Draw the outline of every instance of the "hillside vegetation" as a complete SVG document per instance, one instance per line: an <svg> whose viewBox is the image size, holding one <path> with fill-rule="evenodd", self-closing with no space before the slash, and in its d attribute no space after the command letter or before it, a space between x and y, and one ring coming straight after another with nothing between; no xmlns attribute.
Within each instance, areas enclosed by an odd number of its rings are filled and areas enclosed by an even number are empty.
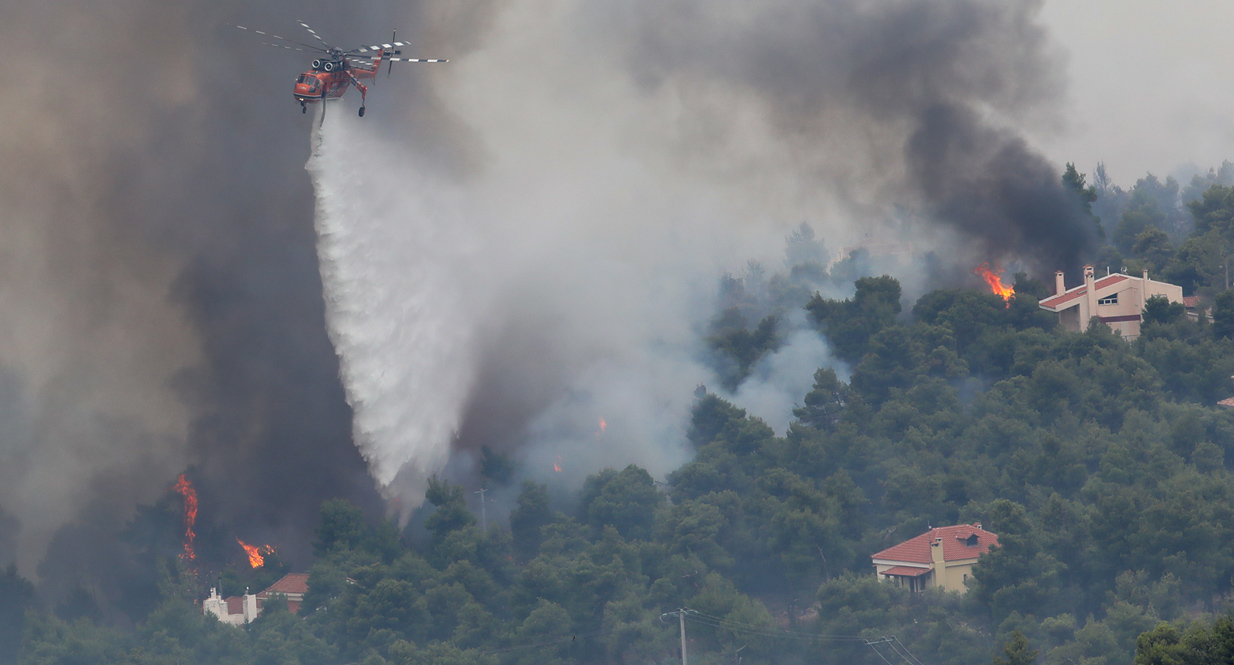
<svg viewBox="0 0 1234 665"><path fill-rule="evenodd" d="M322 505L308 598L299 618L274 603L245 629L220 625L192 604L205 593L173 556L164 556L158 606L128 622L38 608L31 585L10 569L0 582L0 645L24 630L19 649L0 647L0 663L352 663L536 665L668 663L679 658L677 618L661 614L687 608L692 663L875 663L892 650L925 663L978 664L1001 662L1064 664L1229 662L1234 632L1227 617L1234 567L1234 411L1215 404L1234 393L1234 296L1192 252L1234 234L1234 190L1215 184L1188 210L1177 196L1169 214L1149 214L1158 203L1133 190L1118 222L1102 225L1136 262L1157 262L1147 247L1161 249L1166 272L1196 268L1188 293L1209 294L1214 319L1189 320L1180 306L1152 302L1140 338L1129 343L1098 324L1081 333L1064 333L1036 304L1043 285L1020 275L1013 301L972 290L932 290L904 309L900 283L888 276L860 277L848 299L825 299L810 287L847 278L844 261L827 272L807 259L763 281L770 299L753 297L749 285L730 279L728 306L717 317L709 338L727 384L735 387L781 339L775 331L790 310L805 311L848 373L819 368L784 437L716 393L699 394L687 437L697 454L659 485L637 465L596 473L566 505L553 502L547 487L525 481L507 526L480 528L460 486L434 479L426 496L434 511L409 535L338 500ZM913 593L875 580L869 555L935 526L980 521L1001 543L977 565L967 593ZM1188 211L1195 211L1193 230L1160 229ZM804 226L789 250L816 242ZM880 653L865 642L895 635Z"/></svg>

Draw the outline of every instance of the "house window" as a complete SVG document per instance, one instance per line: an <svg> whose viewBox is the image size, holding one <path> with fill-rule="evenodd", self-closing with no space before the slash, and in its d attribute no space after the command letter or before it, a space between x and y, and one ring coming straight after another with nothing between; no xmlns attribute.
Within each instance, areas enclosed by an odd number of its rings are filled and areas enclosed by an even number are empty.
<svg viewBox="0 0 1234 665"><path fill-rule="evenodd" d="M1097 302L1098 305L1114 305L1118 303L1118 294L1116 293L1111 295L1104 298L1099 299Z"/></svg>
<svg viewBox="0 0 1234 665"><path fill-rule="evenodd" d="M979 537L975 534L971 534L965 541L966 547L974 547L978 545Z"/></svg>

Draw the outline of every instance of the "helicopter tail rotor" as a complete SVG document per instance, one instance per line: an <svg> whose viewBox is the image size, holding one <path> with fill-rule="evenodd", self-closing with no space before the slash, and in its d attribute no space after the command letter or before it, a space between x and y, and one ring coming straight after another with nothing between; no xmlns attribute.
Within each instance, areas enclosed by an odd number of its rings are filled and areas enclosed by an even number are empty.
<svg viewBox="0 0 1234 665"><path fill-rule="evenodd" d="M391 77L393 61L388 62L387 71L387 78ZM396 42L397 30L394 30L392 36L392 43ZM396 51L395 54L401 53L401 51Z"/></svg>

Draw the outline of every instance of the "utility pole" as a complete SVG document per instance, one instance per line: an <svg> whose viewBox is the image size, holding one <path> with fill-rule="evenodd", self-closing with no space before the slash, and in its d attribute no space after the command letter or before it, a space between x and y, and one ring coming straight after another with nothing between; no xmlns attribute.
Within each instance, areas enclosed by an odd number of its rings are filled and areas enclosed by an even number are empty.
<svg viewBox="0 0 1234 665"><path fill-rule="evenodd" d="M482 531L487 532L486 507L485 497L486 487L473 493L481 495L480 496L482 519Z"/></svg>
<svg viewBox="0 0 1234 665"><path fill-rule="evenodd" d="M674 612L668 612L661 615L662 622L664 617L676 615L679 620L679 624L681 644L682 665L688 665L687 658L687 651L685 627L685 622L684 618L687 613L695 613L695 611L689 609L681 608Z"/></svg>

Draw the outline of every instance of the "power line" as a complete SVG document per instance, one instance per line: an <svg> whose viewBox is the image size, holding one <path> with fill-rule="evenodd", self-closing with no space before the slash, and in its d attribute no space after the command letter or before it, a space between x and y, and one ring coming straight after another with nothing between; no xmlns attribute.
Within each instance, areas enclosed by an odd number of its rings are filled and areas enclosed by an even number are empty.
<svg viewBox="0 0 1234 665"><path fill-rule="evenodd" d="M887 641L885 637L883 640L876 641L872 641L868 640L865 643L888 665L892 665L891 663L882 652L878 649L876 645L880 643L886 643Z"/></svg>
<svg viewBox="0 0 1234 665"><path fill-rule="evenodd" d="M737 630L768 636L794 639L836 641L866 641L866 638L858 636L849 636L827 635L788 630L746 623L711 615L693 610L686 618L691 621L714 627Z"/></svg>
<svg viewBox="0 0 1234 665"><path fill-rule="evenodd" d="M488 655L504 653L523 649L554 645L574 641L579 637L589 638L590 637L596 637L613 632L611 629L602 629L583 633L576 633L567 638L562 638L534 643L511 646L499 649L485 651L479 652L479 655Z"/></svg>
<svg viewBox="0 0 1234 665"><path fill-rule="evenodd" d="M898 639L894 636L890 636L887 643L888 647L904 660L909 665L917 665L906 654L901 652L900 648L897 647ZM901 643L900 647L904 647Z"/></svg>
<svg viewBox="0 0 1234 665"><path fill-rule="evenodd" d="M884 636L880 639L874 640L858 636L820 635L774 628L741 622L690 610L682 610L681 616L686 620L711 627L743 632L759 636L808 641L848 641L861 642L870 647L875 654L888 665L893 664L878 647L884 643L898 658L902 659L909 665L925 665L895 635Z"/></svg>
<svg viewBox="0 0 1234 665"><path fill-rule="evenodd" d="M912 660L916 665L925 665L919 659L908 650L907 646L902 643L896 636L891 636L892 638L903 650Z"/></svg>

